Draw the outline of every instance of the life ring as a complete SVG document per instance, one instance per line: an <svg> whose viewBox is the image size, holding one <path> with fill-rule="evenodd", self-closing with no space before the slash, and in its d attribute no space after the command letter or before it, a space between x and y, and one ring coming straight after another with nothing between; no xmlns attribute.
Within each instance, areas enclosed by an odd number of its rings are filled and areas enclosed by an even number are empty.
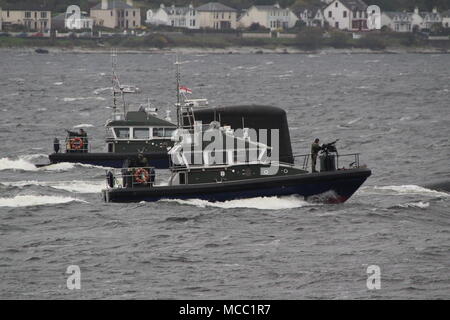
<svg viewBox="0 0 450 320"><path fill-rule="evenodd" d="M74 150L79 150L83 148L84 144L83 139L79 137L76 137L69 140L70 148Z"/></svg>
<svg viewBox="0 0 450 320"><path fill-rule="evenodd" d="M145 183L149 182L150 176L148 170L147 170L143 168L140 168L136 170L133 175L137 183Z"/></svg>

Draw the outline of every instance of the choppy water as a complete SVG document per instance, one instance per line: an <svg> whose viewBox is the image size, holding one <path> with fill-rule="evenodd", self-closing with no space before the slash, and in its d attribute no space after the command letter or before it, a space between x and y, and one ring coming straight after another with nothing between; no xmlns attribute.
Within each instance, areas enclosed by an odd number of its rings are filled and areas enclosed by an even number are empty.
<svg viewBox="0 0 450 320"><path fill-rule="evenodd" d="M88 124L92 143L100 151L104 132L103 125L109 114L110 63L108 54L59 54L41 55L0 50L0 298L266 298L270 299L331 298L450 298L449 239L450 195L418 187L428 182L450 179L450 114L449 109L450 55L348 55L344 54L290 55L183 55L183 83L193 89L196 96L209 98L212 105L247 103L274 104L287 110L295 153L307 153L312 138L319 137L325 142L339 137L340 152L363 152L362 160L373 169L373 175L347 203L340 205L313 205L295 197L251 199L214 204L198 200L132 204L104 204L98 193L103 188L103 170L95 167L65 163L38 169L32 164L45 162L55 136L64 136L63 128ZM118 59L122 82L139 85L144 95L129 97L133 107L149 98L164 113L175 101L173 55L123 54ZM69 291L66 286L66 267L77 264L81 269L81 290ZM369 291L366 286L368 264L381 267L381 290Z"/></svg>

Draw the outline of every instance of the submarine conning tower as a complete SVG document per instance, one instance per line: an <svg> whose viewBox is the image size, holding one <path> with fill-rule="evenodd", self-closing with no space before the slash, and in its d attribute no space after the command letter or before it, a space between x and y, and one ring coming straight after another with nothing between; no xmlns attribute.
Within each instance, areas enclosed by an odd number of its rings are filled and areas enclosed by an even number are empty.
<svg viewBox="0 0 450 320"><path fill-rule="evenodd" d="M285 110L278 107L261 105L236 105L234 106L213 107L203 108L194 108L194 116L196 121L201 121L205 124L215 121L219 121L222 126L230 126L232 130L247 128L255 129L258 133L258 141L259 139L259 129L268 129L268 146L273 146L270 140L271 134L270 130L275 129L279 129L279 162L294 163L294 157L293 157L287 116ZM187 123L182 124L187 126Z"/></svg>

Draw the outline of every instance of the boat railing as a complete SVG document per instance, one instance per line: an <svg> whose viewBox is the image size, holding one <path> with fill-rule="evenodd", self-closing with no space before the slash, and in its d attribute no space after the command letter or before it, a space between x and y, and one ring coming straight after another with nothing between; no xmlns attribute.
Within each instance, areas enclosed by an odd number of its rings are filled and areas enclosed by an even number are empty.
<svg viewBox="0 0 450 320"><path fill-rule="evenodd" d="M338 154L336 158L336 167L339 169L347 169L360 168L360 153L352 153L348 154Z"/></svg>
<svg viewBox="0 0 450 320"><path fill-rule="evenodd" d="M87 137L85 136L69 136L65 138L65 143L66 153L86 153L90 152L90 145Z"/></svg>
<svg viewBox="0 0 450 320"><path fill-rule="evenodd" d="M308 170L308 163L311 156L311 154L302 154L300 155L295 155L293 156L294 160L294 164L299 164L301 168L302 169L306 171Z"/></svg>
<svg viewBox="0 0 450 320"><path fill-rule="evenodd" d="M360 168L360 153L350 153L348 154L335 154L335 166L338 170ZM309 161L311 157L311 153L308 154L294 155L294 164L298 164L302 169L308 171ZM319 161L321 155L320 154L317 160Z"/></svg>
<svg viewBox="0 0 450 320"><path fill-rule="evenodd" d="M154 185L156 176L154 167L130 167L126 168L115 169L113 168L106 170L106 176L107 188L136 188L151 187Z"/></svg>

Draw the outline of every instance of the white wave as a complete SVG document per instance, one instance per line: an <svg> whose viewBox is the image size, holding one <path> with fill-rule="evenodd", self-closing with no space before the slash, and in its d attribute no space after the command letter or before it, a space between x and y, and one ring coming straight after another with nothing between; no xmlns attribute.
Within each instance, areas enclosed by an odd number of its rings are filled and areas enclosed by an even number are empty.
<svg viewBox="0 0 450 320"><path fill-rule="evenodd" d="M75 128L81 128L94 127L94 125L90 124L79 124L72 127Z"/></svg>
<svg viewBox="0 0 450 320"><path fill-rule="evenodd" d="M355 119L348 122L347 124L350 125L355 123L361 120L363 118L359 117Z"/></svg>
<svg viewBox="0 0 450 320"><path fill-rule="evenodd" d="M228 209L235 208L251 208L265 210L271 210L288 209L297 208L316 205L316 204L309 203L302 199L296 196L288 196L278 197L275 196L271 197L258 197L246 199L235 200L231 200L223 202L210 202L205 200L197 199L182 200L178 199L172 199L160 200L162 201L171 202L175 202L180 204L191 205L199 207L215 207Z"/></svg>
<svg viewBox="0 0 450 320"><path fill-rule="evenodd" d="M38 170L43 171L67 171L72 170L75 166L77 164L73 163L66 162L63 162L59 163L53 164L39 168Z"/></svg>
<svg viewBox="0 0 450 320"><path fill-rule="evenodd" d="M39 153L40 154L35 154L23 155L18 158L23 159L25 160L28 161L34 160L40 158L48 158L48 156L47 154Z"/></svg>
<svg viewBox="0 0 450 320"><path fill-rule="evenodd" d="M54 85L56 86L60 86L64 84L63 82L55 82Z"/></svg>
<svg viewBox="0 0 450 320"><path fill-rule="evenodd" d="M82 202L87 203L86 201L70 197L52 196L27 195L19 195L12 198L0 198L0 207L22 207L35 206L46 205L67 203L76 201L77 202Z"/></svg>
<svg viewBox="0 0 450 320"><path fill-rule="evenodd" d="M109 90L112 90L112 87L107 87L103 88L100 88L93 91L93 92L95 95L99 95L101 92Z"/></svg>
<svg viewBox="0 0 450 320"><path fill-rule="evenodd" d="M77 193L98 193L105 188L105 181L81 181L77 180L71 181L46 181L28 180L26 181L2 182L0 184L7 186L23 187L28 186L38 186L49 187L60 190Z"/></svg>
<svg viewBox="0 0 450 320"><path fill-rule="evenodd" d="M386 192L393 192L398 195L409 195L407 194L416 195L425 195L443 197L450 197L450 194L429 189L420 186L414 185L400 185L396 186L395 185L391 186L383 186L365 187L361 188L359 192L366 193L371 193L375 192L376 193L388 191Z"/></svg>
<svg viewBox="0 0 450 320"><path fill-rule="evenodd" d="M62 100L65 102L71 102L83 100L96 100L105 101L106 99L102 97L78 97L76 98L66 97Z"/></svg>
<svg viewBox="0 0 450 320"><path fill-rule="evenodd" d="M0 171L5 170L16 170L33 171L37 171L38 169L35 165L25 159L21 158L17 159L1 158L0 161Z"/></svg>
<svg viewBox="0 0 450 320"><path fill-rule="evenodd" d="M399 207L406 208L417 208L424 209L429 207L431 205L427 202L423 202L422 201L418 202L415 202L402 204L398 205Z"/></svg>

